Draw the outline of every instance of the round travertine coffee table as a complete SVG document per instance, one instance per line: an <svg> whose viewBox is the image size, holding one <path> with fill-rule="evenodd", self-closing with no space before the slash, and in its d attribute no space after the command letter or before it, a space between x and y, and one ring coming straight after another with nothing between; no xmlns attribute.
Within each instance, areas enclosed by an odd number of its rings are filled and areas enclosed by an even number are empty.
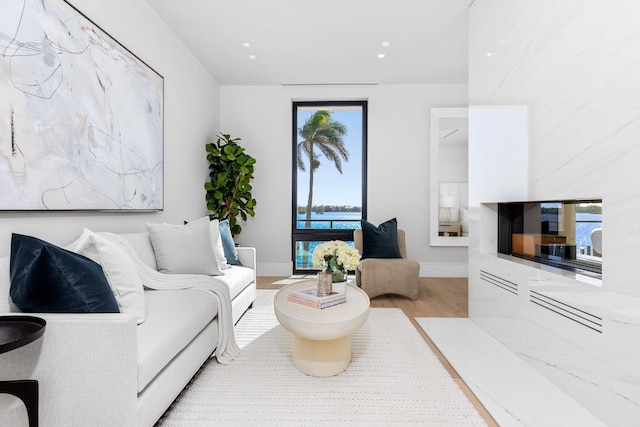
<svg viewBox="0 0 640 427"><path fill-rule="evenodd" d="M368 316L370 303L367 294L359 288L351 285L347 285L347 299L345 303L324 309L310 307L286 300L290 290L306 288L316 284L316 280L308 280L295 283L282 288L276 295L274 299L274 307L276 316L280 324L286 329L293 334L292 357L294 365L302 372L311 376L324 377L336 375L344 371L349 365L351 361L351 334L359 329L365 322Z"/></svg>

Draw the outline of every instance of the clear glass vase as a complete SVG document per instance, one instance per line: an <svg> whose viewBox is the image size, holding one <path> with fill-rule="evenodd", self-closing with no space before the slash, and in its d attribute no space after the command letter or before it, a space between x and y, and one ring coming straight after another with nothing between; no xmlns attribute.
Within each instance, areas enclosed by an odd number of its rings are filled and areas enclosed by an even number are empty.
<svg viewBox="0 0 640 427"><path fill-rule="evenodd" d="M323 260L323 267L321 271L327 273L332 273L332 280L334 283L346 281L347 275L347 271L342 264L338 263L335 257L330 257L332 258Z"/></svg>
<svg viewBox="0 0 640 427"><path fill-rule="evenodd" d="M327 273L331 273L332 277L332 287L334 292L346 292L346 288L348 276L348 272L343 265L338 263L336 257L332 257L323 261L323 268L322 272Z"/></svg>

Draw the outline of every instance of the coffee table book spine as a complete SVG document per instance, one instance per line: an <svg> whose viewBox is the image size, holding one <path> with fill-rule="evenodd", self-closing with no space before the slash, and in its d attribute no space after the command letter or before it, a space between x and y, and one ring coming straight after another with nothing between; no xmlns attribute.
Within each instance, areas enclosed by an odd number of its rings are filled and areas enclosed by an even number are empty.
<svg viewBox="0 0 640 427"><path fill-rule="evenodd" d="M334 293L324 296L317 296L317 287L311 287L303 289L295 290L291 290L288 295L293 295L298 298L321 303L339 300L346 298L346 293Z"/></svg>
<svg viewBox="0 0 640 427"><path fill-rule="evenodd" d="M338 305L346 302L346 298L342 299L343 300L338 300L322 303L311 301L304 299L298 298L290 294L287 299L291 302L318 309L324 309Z"/></svg>

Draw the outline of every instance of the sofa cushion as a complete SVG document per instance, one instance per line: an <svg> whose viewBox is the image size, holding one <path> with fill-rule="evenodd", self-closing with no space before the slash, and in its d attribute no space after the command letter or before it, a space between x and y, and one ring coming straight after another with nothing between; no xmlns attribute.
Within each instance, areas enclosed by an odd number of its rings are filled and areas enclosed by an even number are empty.
<svg viewBox="0 0 640 427"><path fill-rule="evenodd" d="M365 220L361 221L363 248L362 259L371 258L401 258L398 242L397 231L397 222L396 218L392 218L376 227L376 226Z"/></svg>
<svg viewBox="0 0 640 427"><path fill-rule="evenodd" d="M169 274L178 274L182 273L189 274L222 275L215 258L215 254L211 238L210 226L208 216L203 218L181 225L147 223L146 225L151 241L154 250L158 271Z"/></svg>
<svg viewBox="0 0 640 427"><path fill-rule="evenodd" d="M148 232L140 232L138 233L125 233L118 235L127 241L127 242L135 252L143 263L152 269L156 271L158 270L154 252Z"/></svg>
<svg viewBox="0 0 640 427"><path fill-rule="evenodd" d="M146 321L137 327L137 339L138 393L142 391L168 363L192 341L212 320L217 314L217 299L212 295L205 291L193 289L183 289L179 290L145 290Z"/></svg>
<svg viewBox="0 0 640 427"><path fill-rule="evenodd" d="M229 268L229 264L226 258L224 250L220 231L219 222L216 218L210 221L210 228L211 240L213 245L215 256L216 261L218 265L219 270L223 271Z"/></svg>
<svg viewBox="0 0 640 427"><path fill-rule="evenodd" d="M230 296L232 300L238 295L250 284L255 280L254 275L254 270L250 268L241 266L233 265L230 269L225 270L224 275L216 276L215 279L224 283L229 288Z"/></svg>
<svg viewBox="0 0 640 427"><path fill-rule="evenodd" d="M242 265L242 263L240 262L232 235L228 219L219 222L219 229L222 241L223 248L226 259L229 264L234 265Z"/></svg>
<svg viewBox="0 0 640 427"><path fill-rule="evenodd" d="M221 236L220 229L220 224L218 219L212 219L209 223L211 242L214 250L215 258L216 263L217 261L218 269L221 271L225 270L229 268L229 264L226 258ZM188 221L185 221L185 224L188 224Z"/></svg>
<svg viewBox="0 0 640 427"><path fill-rule="evenodd" d="M78 313L119 313L118 306L101 266L88 258L31 236L27 236L13 233L11 243L10 270L10 295L12 300L21 311L46 313L55 312Z"/></svg>
<svg viewBox="0 0 640 427"><path fill-rule="evenodd" d="M134 262L127 252L116 243L90 230L85 228L79 238L70 244L66 248L90 259L101 265L121 312L135 314L138 324L143 323L145 316L143 289L143 285Z"/></svg>

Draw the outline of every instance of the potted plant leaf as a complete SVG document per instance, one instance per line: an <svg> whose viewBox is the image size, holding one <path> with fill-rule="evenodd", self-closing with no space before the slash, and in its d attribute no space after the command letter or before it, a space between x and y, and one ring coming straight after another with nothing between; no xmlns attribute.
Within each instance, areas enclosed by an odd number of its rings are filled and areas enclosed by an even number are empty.
<svg viewBox="0 0 640 427"><path fill-rule="evenodd" d="M244 220L255 215L254 209L256 202L251 193L252 189L251 182L253 178L255 159L251 156L245 153L245 149L238 144L239 138L232 138L227 134L220 133L216 141L206 144L207 158L209 162L209 181L205 183L207 208L211 212L210 218L221 220L228 219L232 235L240 235L242 228L238 221L238 215Z"/></svg>

